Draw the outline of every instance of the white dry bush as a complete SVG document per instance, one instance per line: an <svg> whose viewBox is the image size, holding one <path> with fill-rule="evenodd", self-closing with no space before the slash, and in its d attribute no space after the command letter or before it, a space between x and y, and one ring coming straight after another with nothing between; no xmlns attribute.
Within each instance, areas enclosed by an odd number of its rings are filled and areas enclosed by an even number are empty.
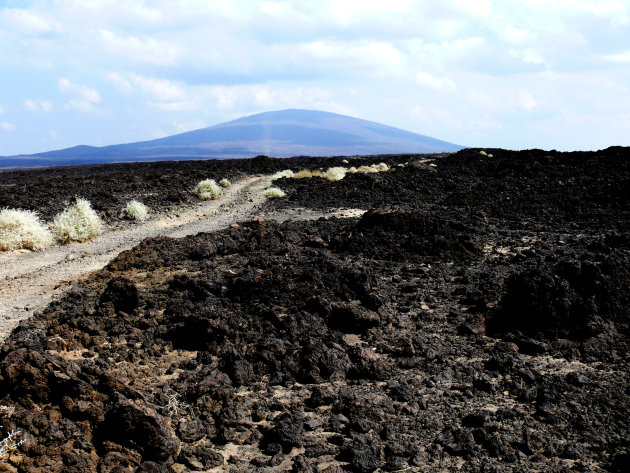
<svg viewBox="0 0 630 473"><path fill-rule="evenodd" d="M277 198L281 198L286 196L285 192L283 191L279 188L275 187L267 188L264 192L265 197L269 199Z"/></svg>
<svg viewBox="0 0 630 473"><path fill-rule="evenodd" d="M144 204L136 200L132 200L127 203L125 208L125 212L128 217L134 220L139 221L143 221L147 219L149 211L149 208Z"/></svg>
<svg viewBox="0 0 630 473"><path fill-rule="evenodd" d="M205 179L207 180L200 181L195 187L193 191L201 200L217 200L223 189L217 184L215 180L211 179Z"/></svg>
<svg viewBox="0 0 630 473"><path fill-rule="evenodd" d="M91 206L90 202L84 199L77 198L75 204L67 208L55 217L53 223L53 232L57 239L62 243L67 243L71 241L75 241L82 242L90 239L102 233L103 229L103 223Z"/></svg>
<svg viewBox="0 0 630 473"><path fill-rule="evenodd" d="M362 165L364 166L360 166L357 170L358 173L375 173L379 172L373 167L369 166Z"/></svg>
<svg viewBox="0 0 630 473"><path fill-rule="evenodd" d="M220 185L224 188L228 188L231 186L231 182L228 179L224 178L219 181L219 185Z"/></svg>
<svg viewBox="0 0 630 473"><path fill-rule="evenodd" d="M383 162L380 162L382 163L372 165L373 168L378 172L386 172L390 169L388 165Z"/></svg>
<svg viewBox="0 0 630 473"><path fill-rule="evenodd" d="M349 161L347 159L343 159L342 162L344 164L349 164Z"/></svg>
<svg viewBox="0 0 630 473"><path fill-rule="evenodd" d="M28 249L36 251L40 251L53 244L53 237L49 229L44 226L35 212L27 210L13 209L4 209L0 211L0 250Z"/></svg>
<svg viewBox="0 0 630 473"><path fill-rule="evenodd" d="M357 168L353 166L347 169L347 173L349 173L353 174L358 172Z"/></svg>
<svg viewBox="0 0 630 473"><path fill-rule="evenodd" d="M346 173L346 169L342 167L333 167L329 169L324 173L324 177L328 180L333 181L339 181L343 179L345 177Z"/></svg>
<svg viewBox="0 0 630 473"><path fill-rule="evenodd" d="M286 169L288 170L279 171L272 175L271 177L271 181L272 181L283 178L292 178L296 175L295 174L292 170Z"/></svg>
<svg viewBox="0 0 630 473"><path fill-rule="evenodd" d="M7 437L0 441L0 460L2 460L9 456L12 452L18 449L18 447L24 443L24 439L17 440L16 437L20 435L22 431L10 431L7 436Z"/></svg>

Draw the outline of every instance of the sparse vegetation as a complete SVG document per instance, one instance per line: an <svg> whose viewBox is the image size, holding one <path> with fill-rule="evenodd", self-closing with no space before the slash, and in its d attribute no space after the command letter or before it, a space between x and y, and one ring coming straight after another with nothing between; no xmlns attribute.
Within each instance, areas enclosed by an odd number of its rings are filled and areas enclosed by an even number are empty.
<svg viewBox="0 0 630 473"><path fill-rule="evenodd" d="M345 177L346 173L346 169L342 167L332 167L327 170L324 174L325 178L331 181L339 181L341 180Z"/></svg>
<svg viewBox="0 0 630 473"><path fill-rule="evenodd" d="M383 162L380 163L371 166L378 172L386 172L390 169L388 165Z"/></svg>
<svg viewBox="0 0 630 473"><path fill-rule="evenodd" d="M53 237L49 229L44 226L35 212L26 210L6 209L0 210L0 250L28 249L36 251L40 251L53 244Z"/></svg>
<svg viewBox="0 0 630 473"><path fill-rule="evenodd" d="M295 179L312 178L313 176L313 172L308 170L301 170L293 176Z"/></svg>
<svg viewBox="0 0 630 473"><path fill-rule="evenodd" d="M73 241L83 242L90 239L102 233L103 229L103 223L97 214L92 208L90 202L84 199L77 198L74 205L67 208L54 218L53 227L53 232L59 242L66 243Z"/></svg>
<svg viewBox="0 0 630 473"><path fill-rule="evenodd" d="M271 177L271 181L272 181L283 178L291 178L295 176L295 174L292 170L288 169L287 170L279 171L272 175Z"/></svg>
<svg viewBox="0 0 630 473"><path fill-rule="evenodd" d="M205 179L207 180L200 181L195 187L193 191L201 200L215 200L219 197L222 192L222 188L217 184L215 180L211 179Z"/></svg>
<svg viewBox="0 0 630 473"><path fill-rule="evenodd" d="M352 174L357 173L357 168L353 166L347 169L347 173L351 173Z"/></svg>
<svg viewBox="0 0 630 473"><path fill-rule="evenodd" d="M149 208L144 204L136 200L131 200L133 201L128 202L125 208L125 214L130 218L137 221L143 221L147 219L149 211Z"/></svg>
<svg viewBox="0 0 630 473"><path fill-rule="evenodd" d="M224 188L228 188L232 185L230 181L228 179L224 178L219 181L219 185L220 185Z"/></svg>
<svg viewBox="0 0 630 473"><path fill-rule="evenodd" d="M281 198L286 196L285 192L280 189L276 187L272 187L267 189L264 191L265 198L266 197L269 199L277 198Z"/></svg>
<svg viewBox="0 0 630 473"><path fill-rule="evenodd" d="M378 172L375 168L371 166L367 166L363 165L364 166L360 166L357 170L358 173L376 173Z"/></svg>

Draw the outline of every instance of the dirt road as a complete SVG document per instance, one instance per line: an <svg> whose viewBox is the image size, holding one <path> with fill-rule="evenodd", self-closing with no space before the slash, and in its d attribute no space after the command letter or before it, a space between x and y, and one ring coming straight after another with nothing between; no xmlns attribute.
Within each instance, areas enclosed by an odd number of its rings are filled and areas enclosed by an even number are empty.
<svg viewBox="0 0 630 473"><path fill-rule="evenodd" d="M179 211L155 216L144 223L133 224L121 229L109 229L92 241L52 247L43 252L31 252L27 250L0 253L0 340L4 339L22 319L29 317L36 311L44 308L56 297L68 289L75 281L104 266L121 252L134 246L144 239L161 235L177 238L202 232L208 232L226 227L231 223L248 219L256 215L265 198L262 191L268 184L268 177L250 177L234 184L224 192L219 200L200 202L195 206Z"/></svg>
<svg viewBox="0 0 630 473"><path fill-rule="evenodd" d="M98 237L88 242L52 247L42 252L33 252L26 250L0 253L0 340L4 340L20 321L33 315L36 311L44 308L56 297L63 293L78 280L94 271L101 269L120 253L135 246L144 239L159 236L178 238L203 232L211 232L225 227L234 222L247 220L261 214L260 209L265 200L263 190L268 186L270 177L248 177L226 189L218 200L201 202L190 208L155 216L144 223L132 224L121 229L110 228ZM279 221L290 219L316 219L322 216L358 216L365 210L355 209L325 212L302 209L291 209L264 216Z"/></svg>

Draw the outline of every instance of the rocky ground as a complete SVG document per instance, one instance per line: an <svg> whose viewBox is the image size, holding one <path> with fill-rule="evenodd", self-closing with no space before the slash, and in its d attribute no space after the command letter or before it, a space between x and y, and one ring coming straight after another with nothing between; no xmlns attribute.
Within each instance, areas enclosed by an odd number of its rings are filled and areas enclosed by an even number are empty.
<svg viewBox="0 0 630 473"><path fill-rule="evenodd" d="M630 471L630 204L630 149L611 148L595 153L518 152L466 150L429 161L413 156L374 158L370 162L388 161L393 169L387 173L350 175L336 183L317 178L277 180L288 197L266 202L259 214L277 216L342 208L367 210L359 217L277 222L266 217L235 224L223 230L179 238L154 237L123 253L10 334L0 351L0 418L5 434L14 429L23 443L0 463L0 471L72 472L294 471L298 472L445 471L493 472L520 471ZM28 186L51 192L46 199L5 190L19 187L28 173L0 173L0 205L37 208L45 215L54 215L64 195L114 196L99 209L112 223L120 219L117 209L130 194L141 192L158 209L187 202L196 179L329 166L332 161L256 159L251 161L122 165L32 172L47 183Z"/></svg>

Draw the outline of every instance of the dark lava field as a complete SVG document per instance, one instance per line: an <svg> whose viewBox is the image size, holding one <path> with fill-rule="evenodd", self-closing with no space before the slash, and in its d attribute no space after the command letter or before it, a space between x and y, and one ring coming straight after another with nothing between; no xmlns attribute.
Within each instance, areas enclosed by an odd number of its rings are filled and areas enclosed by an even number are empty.
<svg viewBox="0 0 630 473"><path fill-rule="evenodd" d="M611 148L597 152L513 151L467 149L451 155L350 158L347 166L386 161L392 170L376 174L350 174L335 183L320 178L276 180L287 197L268 201L260 214L299 210L364 209L362 217L277 221L259 218L213 233L177 239L148 239L74 287L40 314L20 325L0 348L0 418L3 436L16 429L24 443L0 462L1 472L289 472L629 472L630 464L630 148ZM118 209L128 196L142 192L145 203L159 211L194 202L191 187L205 177L237 179L245 175L341 165L341 159L275 159L260 157L249 160L127 164L0 173L0 205L36 209L48 218L63 207L64 200L77 195L89 198L110 224L118 220Z"/></svg>

